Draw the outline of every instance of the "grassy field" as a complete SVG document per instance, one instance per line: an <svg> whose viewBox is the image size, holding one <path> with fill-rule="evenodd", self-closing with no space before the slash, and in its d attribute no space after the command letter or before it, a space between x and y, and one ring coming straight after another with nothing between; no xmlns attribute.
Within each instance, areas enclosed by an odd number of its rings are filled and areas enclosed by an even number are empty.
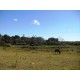
<svg viewBox="0 0 80 80"><path fill-rule="evenodd" d="M25 46L21 47L19 46L15 47L17 46L14 46L10 47L0 47L0 70L80 70L80 46L60 46L61 52L60 56L59 54L55 54L54 49L57 47L55 46L46 46L30 47L23 47Z"/></svg>

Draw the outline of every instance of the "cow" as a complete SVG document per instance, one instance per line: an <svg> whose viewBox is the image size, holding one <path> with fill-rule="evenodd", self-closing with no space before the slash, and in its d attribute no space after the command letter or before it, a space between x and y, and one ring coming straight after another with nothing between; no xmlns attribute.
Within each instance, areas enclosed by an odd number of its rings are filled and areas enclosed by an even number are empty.
<svg viewBox="0 0 80 80"><path fill-rule="evenodd" d="M55 53L61 54L61 53L60 49L55 49Z"/></svg>

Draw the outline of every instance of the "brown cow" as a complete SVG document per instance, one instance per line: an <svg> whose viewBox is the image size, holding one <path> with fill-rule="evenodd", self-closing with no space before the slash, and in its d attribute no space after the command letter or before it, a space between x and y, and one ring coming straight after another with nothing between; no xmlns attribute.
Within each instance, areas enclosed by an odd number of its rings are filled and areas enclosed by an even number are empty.
<svg viewBox="0 0 80 80"><path fill-rule="evenodd" d="M61 53L60 49L55 49L55 53L57 53L61 54Z"/></svg>

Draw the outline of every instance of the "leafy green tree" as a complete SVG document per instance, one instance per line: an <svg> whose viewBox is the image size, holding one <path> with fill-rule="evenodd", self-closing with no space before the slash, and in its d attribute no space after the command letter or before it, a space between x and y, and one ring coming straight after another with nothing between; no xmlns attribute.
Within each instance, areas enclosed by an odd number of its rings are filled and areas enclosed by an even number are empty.
<svg viewBox="0 0 80 80"><path fill-rule="evenodd" d="M58 38L56 38L50 37L52 38L48 38L47 43L49 45L53 45L58 43Z"/></svg>
<svg viewBox="0 0 80 80"><path fill-rule="evenodd" d="M5 43L10 43L10 36L6 34L2 36L4 37L2 38Z"/></svg>

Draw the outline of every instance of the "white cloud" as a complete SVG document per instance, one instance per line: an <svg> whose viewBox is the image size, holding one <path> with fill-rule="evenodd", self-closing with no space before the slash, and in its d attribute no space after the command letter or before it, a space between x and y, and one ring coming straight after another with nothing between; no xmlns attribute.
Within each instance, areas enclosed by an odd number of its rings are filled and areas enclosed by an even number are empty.
<svg viewBox="0 0 80 80"><path fill-rule="evenodd" d="M17 22L19 20L16 18L12 20L16 21L14 22Z"/></svg>
<svg viewBox="0 0 80 80"><path fill-rule="evenodd" d="M36 25L40 25L40 22L39 21L35 19L34 21L33 19L33 24Z"/></svg>

